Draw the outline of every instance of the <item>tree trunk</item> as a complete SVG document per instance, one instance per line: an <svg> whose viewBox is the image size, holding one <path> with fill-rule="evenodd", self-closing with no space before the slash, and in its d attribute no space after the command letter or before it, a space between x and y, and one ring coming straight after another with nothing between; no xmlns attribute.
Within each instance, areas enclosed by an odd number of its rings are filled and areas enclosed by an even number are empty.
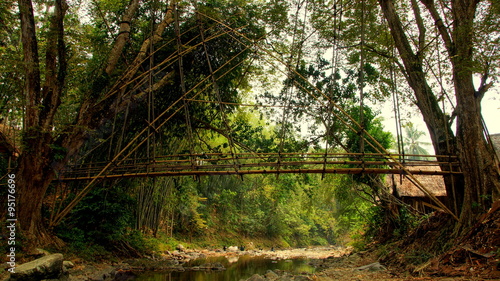
<svg viewBox="0 0 500 281"><path fill-rule="evenodd" d="M388 23L397 48L404 64L408 82L414 91L418 106L428 127L436 153L446 155L458 155L463 176L459 183L455 182L455 187L447 187L448 197L455 196L452 201L455 206L450 206L456 213L460 213L459 229L469 226L474 222L476 216L489 208L493 197L499 193L500 185L493 158L494 154L487 145L481 120L481 110L480 105L481 99L488 87L482 87L476 92L474 88L472 67L473 63L473 23L477 5L477 0L452 1L453 27L451 32L444 24L434 6L434 0L421 0L432 17L439 31L451 61L456 100L457 128L457 135L455 140L448 119L440 110L436 98L428 85L421 64L422 60L420 50L415 54L412 49L393 4L392 0L379 0L380 6Z"/></svg>
<svg viewBox="0 0 500 281"><path fill-rule="evenodd" d="M459 230L472 225L479 214L486 212L491 206L493 198L497 196L500 190L500 183L495 165L494 153L487 144L481 118L481 100L484 94L481 89L476 91L473 84L473 33L474 19L478 1L470 0L468 1L452 1L452 7L454 20L453 25L452 37L454 42L452 51L453 79L457 104L457 136L460 162L465 180L465 194L463 208L460 217Z"/></svg>
<svg viewBox="0 0 500 281"><path fill-rule="evenodd" d="M53 142L51 134L53 119L60 104L60 98L64 84L66 68L63 21L67 6L64 0L55 0L55 13L50 20L50 27L47 40L46 67L46 79L42 93L41 88L40 67L33 9L31 0L18 0L20 14L22 34L23 51L25 66L26 80L24 93L26 101L23 141L23 149L16 174L18 189L18 219L21 233L31 242L31 246L39 246L49 244L61 245L59 240L49 234L45 226L42 215L42 206L45 195L50 183L54 177L53 160L54 153L51 147Z"/></svg>
<svg viewBox="0 0 500 281"><path fill-rule="evenodd" d="M61 245L61 241L50 234L42 215L43 201L47 191L58 170L64 167L70 156L75 155L88 137L88 132L97 128L108 118L126 108L126 104L131 101L132 97L115 94L102 98L111 82L110 77L123 51L130 27L130 22L138 8L139 0L131 0L120 27L120 33L111 53L107 64L102 71L102 76L93 81L92 91L82 103L74 125L68 126L60 136L53 136L54 117L60 105L64 87L67 66L63 24L67 7L65 0L55 0L54 14L50 20L50 27L45 39L47 45L45 82L42 88L37 40L32 0L18 0L21 22L26 79L25 92L26 107L22 154L19 159L16 175L18 190L18 218L22 233L28 239L30 246L41 246L49 244ZM134 61L134 65L128 69L116 83L115 88L125 85L137 72L147 53L139 53ZM173 20L171 7L165 12L163 21L157 27L154 38L150 38L143 42L143 46L149 46L150 39L157 43L165 29ZM152 86L153 90L165 85L173 76L173 72L165 75L161 80Z"/></svg>
<svg viewBox="0 0 500 281"><path fill-rule="evenodd" d="M19 160L19 168L16 172L16 176L18 187L18 196L19 208L18 219L20 230L29 242L29 247L37 247L47 245L62 246L62 241L58 239L47 230L42 214L42 205L47 190L54 177L54 171L50 166L52 152L49 146L51 136L47 133L31 130L26 133L25 141L27 139L26 148L33 149L27 153L24 151Z"/></svg>
<svg viewBox="0 0 500 281"><path fill-rule="evenodd" d="M408 83L414 92L418 107L425 121L436 155L457 156L457 151L456 140L452 131L449 118L443 112L435 95L427 82L423 67L423 53L419 52L415 53L412 49L409 39L407 37L400 19L393 4L392 0L379 0L380 6L389 26L390 31L403 63L405 70ZM447 207L456 214L460 213L460 207L463 200L464 188L462 176L449 176L445 178L446 188L449 200L446 203ZM446 156L437 160L445 162L450 161ZM450 170L449 165L442 165L441 169L446 170ZM425 32L421 29L420 32Z"/></svg>

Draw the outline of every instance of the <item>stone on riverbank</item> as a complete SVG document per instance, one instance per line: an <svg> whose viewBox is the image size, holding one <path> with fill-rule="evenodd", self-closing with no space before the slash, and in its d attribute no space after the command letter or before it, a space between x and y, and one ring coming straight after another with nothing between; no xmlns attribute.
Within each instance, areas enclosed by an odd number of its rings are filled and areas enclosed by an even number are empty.
<svg viewBox="0 0 500 281"><path fill-rule="evenodd" d="M237 246L231 246L227 248L227 252L238 252L239 250Z"/></svg>
<svg viewBox="0 0 500 281"><path fill-rule="evenodd" d="M385 266L381 265L379 262L375 262L367 265L356 268L355 270L362 271L382 271L386 270Z"/></svg>
<svg viewBox="0 0 500 281"><path fill-rule="evenodd" d="M176 248L176 250L178 250L180 252L185 252L186 249L185 248L182 244L178 244Z"/></svg>
<svg viewBox="0 0 500 281"><path fill-rule="evenodd" d="M264 281L267 279L265 279L261 276L257 274L252 275L249 279L245 280L247 281Z"/></svg>
<svg viewBox="0 0 500 281"><path fill-rule="evenodd" d="M69 261L63 261L63 269L67 269L66 270L73 268L75 266L73 262Z"/></svg>
<svg viewBox="0 0 500 281"><path fill-rule="evenodd" d="M48 255L30 262L19 265L15 270L15 273L12 273L9 280L12 281L29 281L34 280L53 279L57 279L61 277L63 273L63 254L51 254L53 255Z"/></svg>
<svg viewBox="0 0 500 281"><path fill-rule="evenodd" d="M219 271L227 269L219 262L214 262L216 263L207 263L199 266L198 269L202 270L206 270L206 271L210 270Z"/></svg>
<svg viewBox="0 0 500 281"><path fill-rule="evenodd" d="M263 276L268 280L274 280L278 278L279 277L278 274L277 274L273 271L272 270L268 270L266 274Z"/></svg>

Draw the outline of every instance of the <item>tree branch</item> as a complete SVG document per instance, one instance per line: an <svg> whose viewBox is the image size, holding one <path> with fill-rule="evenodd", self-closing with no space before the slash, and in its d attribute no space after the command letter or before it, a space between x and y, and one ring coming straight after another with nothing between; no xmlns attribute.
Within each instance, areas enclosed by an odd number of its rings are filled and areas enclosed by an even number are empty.
<svg viewBox="0 0 500 281"><path fill-rule="evenodd" d="M393 2L390 0L378 0L388 24L390 28L391 34L395 42L395 44L404 62L415 62L416 56L413 51L410 43L408 39L405 34L401 21L395 9ZM405 64L405 68L410 71L411 66Z"/></svg>
<svg viewBox="0 0 500 281"><path fill-rule="evenodd" d="M40 87L41 83L40 79L40 75L38 51L38 46L35 27L33 7L31 0L19 0L18 3L21 22L21 36L23 47L24 62L26 74L25 79L26 79L25 88L26 109L25 118L25 127L27 128L39 125L39 114L40 92Z"/></svg>
<svg viewBox="0 0 500 281"><path fill-rule="evenodd" d="M127 98L122 100L118 100L112 107L111 105L111 112L115 112L117 113L122 111L126 108L128 104L132 102L136 102L142 100L149 91L149 87L148 86L147 90L141 91L138 94L132 95ZM152 92L156 91L160 89L168 84L172 83L175 73L175 71L171 71L165 75L157 82L152 85L151 90Z"/></svg>
<svg viewBox="0 0 500 281"><path fill-rule="evenodd" d="M110 53L105 71L110 76L116 66L121 55L124 47L130 36L130 23L138 8L140 0L132 0L129 5L120 23L120 29L114 45Z"/></svg>
<svg viewBox="0 0 500 281"><path fill-rule="evenodd" d="M47 39L46 66L45 81L42 92L43 99L40 115L40 124L44 130L48 131L51 129L55 115L61 103L61 98L64 88L67 69L66 48L64 38L64 19L68 6L65 0L56 0L54 14L50 20L50 28Z"/></svg>
<svg viewBox="0 0 500 281"><path fill-rule="evenodd" d="M425 5L435 22L435 24L444 42L449 55L451 57L455 55L454 43L453 42L451 36L448 31L448 30L439 14L435 6L434 0L421 0L421 2Z"/></svg>
<svg viewBox="0 0 500 281"><path fill-rule="evenodd" d="M418 49L417 54L418 52L421 56L425 48L425 42L426 30L421 14L420 10L416 1L417 0L411 0L412 7L415 17L417 25L419 32L419 36Z"/></svg>
<svg viewBox="0 0 500 281"><path fill-rule="evenodd" d="M489 69L490 65L491 64L487 63L483 74L481 78L481 80L480 85L478 89L475 93L475 96L481 101L485 94L494 84L493 82L486 83L489 77Z"/></svg>
<svg viewBox="0 0 500 281"><path fill-rule="evenodd" d="M139 51L135 59L128 68L126 72L121 78L122 81L127 81L133 77L137 72L142 63L145 61L147 54L151 44L157 43L162 37L161 37L166 27L174 21L173 12L173 6L175 1L172 0L169 6L166 11L163 19L161 23L157 27L155 31L153 36L148 38L143 42Z"/></svg>
<svg viewBox="0 0 500 281"><path fill-rule="evenodd" d="M406 79L408 79L407 75L405 71L404 65L399 62L396 57L395 57L387 52L382 51L375 48L375 47L368 44L364 44L368 51L369 51L373 53L382 57L384 57L393 61L397 66L400 70L403 75L405 75Z"/></svg>

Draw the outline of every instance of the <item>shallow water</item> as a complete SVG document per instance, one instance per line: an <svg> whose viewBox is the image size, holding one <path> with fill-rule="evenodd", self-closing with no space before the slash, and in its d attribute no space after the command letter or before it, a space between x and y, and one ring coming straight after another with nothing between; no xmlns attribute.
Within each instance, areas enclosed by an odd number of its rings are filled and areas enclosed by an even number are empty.
<svg viewBox="0 0 500 281"><path fill-rule="evenodd" d="M248 278L255 274L264 274L269 270L283 270L292 273L313 273L315 268L308 264L309 259L274 260L267 258L256 256L245 256L220 257L195 260L183 266L187 267L201 265L201 264L219 262L225 266L226 270L220 271L199 271L171 272L150 272L142 273L133 280L141 281L145 280L158 281L232 281Z"/></svg>

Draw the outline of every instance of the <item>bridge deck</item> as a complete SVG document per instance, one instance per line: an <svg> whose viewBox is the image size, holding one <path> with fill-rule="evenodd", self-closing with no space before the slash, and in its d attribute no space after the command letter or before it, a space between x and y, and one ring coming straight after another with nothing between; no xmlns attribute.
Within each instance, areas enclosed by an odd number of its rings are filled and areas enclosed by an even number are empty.
<svg viewBox="0 0 500 281"><path fill-rule="evenodd" d="M441 175L453 173L457 173L458 163L454 157L433 155L424 161L409 160L415 155L405 155L389 154L332 153L241 153L232 155L217 153L190 154L159 156L152 159L131 159L116 161L110 165L106 162L72 165L68 166L60 179L65 181L84 180L91 180L97 178L119 178L142 177L203 175L256 174L306 173L326 174L328 173L345 174L404 174L408 172L412 174ZM448 171L441 170L440 166L449 167ZM399 164L404 163L404 170ZM441 161L430 159L440 159Z"/></svg>

